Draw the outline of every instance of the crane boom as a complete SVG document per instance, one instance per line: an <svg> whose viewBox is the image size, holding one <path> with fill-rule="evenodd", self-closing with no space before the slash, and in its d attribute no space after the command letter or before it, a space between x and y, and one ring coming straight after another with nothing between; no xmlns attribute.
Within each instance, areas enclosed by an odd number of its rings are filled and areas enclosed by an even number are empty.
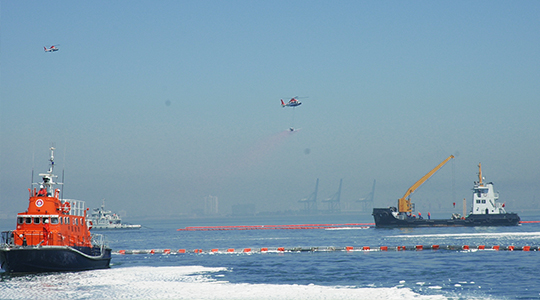
<svg viewBox="0 0 540 300"><path fill-rule="evenodd" d="M400 213L412 212L412 207L410 199L410 195L432 176L436 172L446 164L450 160L455 157L451 155L447 158L419 180L409 188L403 197L398 200L398 209Z"/></svg>

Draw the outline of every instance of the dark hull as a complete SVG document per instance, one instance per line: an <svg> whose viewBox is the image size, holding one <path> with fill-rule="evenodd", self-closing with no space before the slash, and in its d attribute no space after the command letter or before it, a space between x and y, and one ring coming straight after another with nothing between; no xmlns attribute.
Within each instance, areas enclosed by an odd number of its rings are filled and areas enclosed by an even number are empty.
<svg viewBox="0 0 540 300"><path fill-rule="evenodd" d="M78 248L54 246L44 246L42 247L28 247L6 248L0 248L0 261L2 269L9 273L20 273L53 272L77 271L108 268L111 258L111 249L105 248L100 256L101 248L78 247Z"/></svg>
<svg viewBox="0 0 540 300"><path fill-rule="evenodd" d="M396 208L373 208L373 214L376 226L377 227L389 228L402 227L412 227L463 226L515 226L519 224L520 218L516 213L494 214L482 214L478 215L472 214L463 219L425 219L411 218L397 219L392 213Z"/></svg>

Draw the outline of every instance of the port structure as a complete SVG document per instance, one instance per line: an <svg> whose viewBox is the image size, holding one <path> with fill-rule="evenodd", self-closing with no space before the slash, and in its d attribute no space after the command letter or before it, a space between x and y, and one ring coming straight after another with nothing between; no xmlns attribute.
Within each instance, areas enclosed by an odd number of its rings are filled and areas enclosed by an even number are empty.
<svg viewBox="0 0 540 300"><path fill-rule="evenodd" d="M376 184L376 180L374 179L372 188L371 192L366 195L366 196L361 198L355 201L361 203L362 207L362 211L371 211L373 208L375 188Z"/></svg>
<svg viewBox="0 0 540 300"><path fill-rule="evenodd" d="M319 181L318 177L316 181L315 191L307 197L300 200L299 201L299 202L304 204L304 211L310 214L318 212L317 211L317 197Z"/></svg>
<svg viewBox="0 0 540 300"><path fill-rule="evenodd" d="M342 186L342 179L340 179L340 182L338 192L333 195L330 197L322 201L323 202L327 203L328 207L327 211L330 213L337 213L341 212L340 203L341 192Z"/></svg>

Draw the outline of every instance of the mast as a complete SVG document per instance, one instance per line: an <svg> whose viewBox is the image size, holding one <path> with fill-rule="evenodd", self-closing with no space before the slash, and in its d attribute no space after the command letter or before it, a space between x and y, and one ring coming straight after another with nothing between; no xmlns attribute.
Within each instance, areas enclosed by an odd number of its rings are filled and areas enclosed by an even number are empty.
<svg viewBox="0 0 540 300"><path fill-rule="evenodd" d="M56 147L52 146L50 148L51 152L49 160L49 170L45 173L40 173L39 176L42 177L43 181L39 183L40 187L46 189L47 195L47 196L51 196L54 195L54 186L58 184L62 184L63 183L58 183L53 180L59 176L57 176L53 174L54 168L54 152L55 148Z"/></svg>
<svg viewBox="0 0 540 300"><path fill-rule="evenodd" d="M478 164L479 170L479 174L478 172L479 180L479 186L483 186L483 180L481 167L481 163Z"/></svg>
<svg viewBox="0 0 540 300"><path fill-rule="evenodd" d="M34 169L32 166L31 179L31 183L30 188L29 190L31 195L34 195L34 192L32 192L32 187L34 183L33 176L34 178Z"/></svg>

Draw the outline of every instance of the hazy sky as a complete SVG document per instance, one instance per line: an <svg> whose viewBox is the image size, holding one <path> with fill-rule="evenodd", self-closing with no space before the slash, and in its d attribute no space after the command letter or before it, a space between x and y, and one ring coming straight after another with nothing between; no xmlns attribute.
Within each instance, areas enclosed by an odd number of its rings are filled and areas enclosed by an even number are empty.
<svg viewBox="0 0 540 300"><path fill-rule="evenodd" d="M342 204L365 196L377 179L376 206L395 205L407 188L451 154L460 154L412 196L419 210L428 203L449 206L454 199L469 199L480 161L487 181L493 181L508 209L540 208L540 120L540 1L81 1L0 1L0 217L26 210L32 169L37 173L46 171L50 144L55 143L58 176L65 170L64 198L85 200L90 208L98 206L104 198L110 210L125 210L129 216L186 215L201 205L205 195L218 196L222 213L230 213L232 204L254 203L259 212L302 208L298 201L311 193L319 177L319 200L338 192L339 179L343 178ZM296 109L280 107L280 98L307 96ZM59 52L45 54L43 47L58 44ZM291 126L302 129L296 132L285 132Z"/></svg>

